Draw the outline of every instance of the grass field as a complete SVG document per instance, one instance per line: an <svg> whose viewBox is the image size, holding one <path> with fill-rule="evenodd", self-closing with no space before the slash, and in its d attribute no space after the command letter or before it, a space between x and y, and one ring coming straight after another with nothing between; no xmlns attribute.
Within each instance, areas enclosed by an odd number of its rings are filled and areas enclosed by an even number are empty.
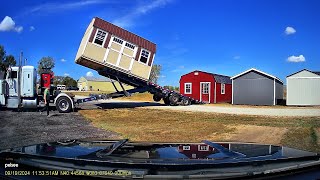
<svg viewBox="0 0 320 180"><path fill-rule="evenodd" d="M110 130L121 134L122 138L128 138L134 141L172 142L199 142L205 139L215 141L231 141L252 142L281 145L318 152L320 152L320 118L314 117L302 118L286 117L276 118L257 116L231 115L211 113L183 112L178 112L162 110L157 110L141 108L128 108L126 109L90 110L80 110L80 113L95 126L104 129Z"/></svg>

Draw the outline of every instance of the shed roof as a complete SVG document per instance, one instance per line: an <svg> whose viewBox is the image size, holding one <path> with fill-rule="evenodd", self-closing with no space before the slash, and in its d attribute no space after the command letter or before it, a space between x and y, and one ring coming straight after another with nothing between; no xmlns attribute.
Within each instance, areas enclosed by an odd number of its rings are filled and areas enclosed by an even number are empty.
<svg viewBox="0 0 320 180"><path fill-rule="evenodd" d="M252 68L239 74L232 77L231 78L231 79L235 79L239 77L252 71L254 71L260 73L273 79L275 79L281 82L282 83L284 82L279 78L275 76L269 74L254 68Z"/></svg>
<svg viewBox="0 0 320 180"><path fill-rule="evenodd" d="M320 76L320 71L311 71L307 69L303 69L299 71L287 76L288 77L292 76L299 73L303 71L308 71L308 72L316 74Z"/></svg>
<svg viewBox="0 0 320 180"><path fill-rule="evenodd" d="M100 18L96 17L95 16L94 24L92 25L117 36L123 39L130 41L130 42L149 50L155 53L156 51L156 44L150 41L124 29L106 21Z"/></svg>
<svg viewBox="0 0 320 180"><path fill-rule="evenodd" d="M112 81L108 78L104 77L94 77L84 76L83 78L87 80L88 81L103 82L110 82Z"/></svg>
<svg viewBox="0 0 320 180"><path fill-rule="evenodd" d="M207 72L198 70L196 70L192 72L200 72L208 74L213 76L216 82L226 84L232 84L232 82L230 78L230 76L228 76L217 74Z"/></svg>

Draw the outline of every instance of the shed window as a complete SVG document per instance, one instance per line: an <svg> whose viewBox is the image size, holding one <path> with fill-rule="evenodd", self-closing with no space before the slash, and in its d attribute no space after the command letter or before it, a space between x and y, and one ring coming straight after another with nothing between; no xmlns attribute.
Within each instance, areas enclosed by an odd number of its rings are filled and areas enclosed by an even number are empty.
<svg viewBox="0 0 320 180"><path fill-rule="evenodd" d="M120 44L123 44L123 40L120 39L116 37L115 38L114 36L113 41Z"/></svg>
<svg viewBox="0 0 320 180"><path fill-rule="evenodd" d="M202 94L209 94L209 83L201 83L202 89L201 87L202 91Z"/></svg>
<svg viewBox="0 0 320 180"><path fill-rule="evenodd" d="M106 32L102 31L103 30L98 30L95 37L94 43L98 45L101 45L102 46L106 36Z"/></svg>
<svg viewBox="0 0 320 180"><path fill-rule="evenodd" d="M126 41L125 46L133 50L135 49L135 46L127 42Z"/></svg>
<svg viewBox="0 0 320 180"><path fill-rule="evenodd" d="M140 57L140 60L139 61L143 63L147 64L149 58L150 52L144 49L142 49Z"/></svg>
<svg viewBox="0 0 320 180"><path fill-rule="evenodd" d="M183 150L190 150L190 146L183 146Z"/></svg>
<svg viewBox="0 0 320 180"><path fill-rule="evenodd" d="M185 83L185 89L184 87L185 91L184 93L187 94L192 94L192 83Z"/></svg>
<svg viewBox="0 0 320 180"><path fill-rule="evenodd" d="M201 151L209 151L209 147L206 145L199 145L198 150Z"/></svg>
<svg viewBox="0 0 320 180"><path fill-rule="evenodd" d="M221 94L225 94L225 84L221 84Z"/></svg>

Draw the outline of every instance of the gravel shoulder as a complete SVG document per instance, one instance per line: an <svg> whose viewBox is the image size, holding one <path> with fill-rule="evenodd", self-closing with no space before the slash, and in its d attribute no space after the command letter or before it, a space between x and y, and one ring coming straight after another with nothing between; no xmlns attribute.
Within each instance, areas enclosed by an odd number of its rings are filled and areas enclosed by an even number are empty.
<svg viewBox="0 0 320 180"><path fill-rule="evenodd" d="M80 139L87 138L105 138L103 139L117 138L118 136L116 133L107 131L94 127L77 112L65 114L58 113L57 111L52 111L49 113L53 116L49 117L43 114L41 115L37 112L15 112L8 110L0 111L0 120L1 124L0 129L0 149L4 149L40 143L49 142L60 140Z"/></svg>

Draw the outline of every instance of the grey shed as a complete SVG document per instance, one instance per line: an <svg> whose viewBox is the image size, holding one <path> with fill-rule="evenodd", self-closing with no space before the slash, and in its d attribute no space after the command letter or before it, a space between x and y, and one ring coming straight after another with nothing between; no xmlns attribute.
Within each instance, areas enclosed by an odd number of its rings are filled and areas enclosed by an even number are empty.
<svg viewBox="0 0 320 180"><path fill-rule="evenodd" d="M302 70L297 72L288 76L287 75L286 81L287 79L287 105L307 106L312 105L320 105L320 72L312 71L305 69Z"/></svg>
<svg viewBox="0 0 320 180"><path fill-rule="evenodd" d="M278 78L274 76L253 68L250 69L239 74L231 78L232 82L232 104L258 105L275 105L279 102L283 100L283 82Z"/></svg>

